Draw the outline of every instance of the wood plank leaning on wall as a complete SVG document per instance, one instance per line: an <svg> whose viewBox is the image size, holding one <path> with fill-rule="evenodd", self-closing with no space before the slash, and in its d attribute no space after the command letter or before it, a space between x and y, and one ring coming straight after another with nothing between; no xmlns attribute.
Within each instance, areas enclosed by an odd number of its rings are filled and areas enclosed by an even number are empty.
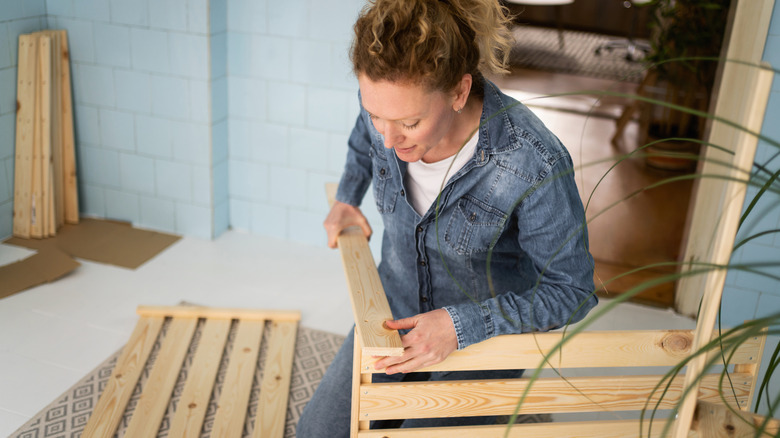
<svg viewBox="0 0 780 438"><path fill-rule="evenodd" d="M20 36L17 89L17 109L14 196L14 214L13 235L24 238L42 238L54 236L58 227L65 223L78 223L78 203L69 61L66 32L62 30L48 30Z"/></svg>

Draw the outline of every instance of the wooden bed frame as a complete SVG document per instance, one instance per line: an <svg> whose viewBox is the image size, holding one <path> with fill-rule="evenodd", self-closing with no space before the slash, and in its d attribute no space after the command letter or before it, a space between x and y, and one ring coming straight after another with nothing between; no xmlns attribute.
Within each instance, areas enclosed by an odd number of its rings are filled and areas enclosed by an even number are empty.
<svg viewBox="0 0 780 438"><path fill-rule="evenodd" d="M238 323L211 433L213 437L242 437L264 329L268 322L269 334L253 437L283 437L294 351L300 312L208 308L191 306L159 307L140 306L137 311L140 318L113 371L112 375L86 425L82 437L113 437L144 369L153 347L160 337L160 348L124 435L128 437L156 437L165 413L199 320L205 319L200 338L176 411L172 415L168 437L199 437L233 321ZM167 319L168 324L165 336L159 335Z"/></svg>

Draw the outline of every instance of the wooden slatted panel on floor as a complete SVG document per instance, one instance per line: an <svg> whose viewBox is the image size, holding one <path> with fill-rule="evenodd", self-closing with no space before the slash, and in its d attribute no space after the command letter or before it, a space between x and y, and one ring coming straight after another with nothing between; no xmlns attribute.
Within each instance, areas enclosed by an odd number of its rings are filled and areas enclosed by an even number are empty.
<svg viewBox="0 0 780 438"><path fill-rule="evenodd" d="M18 237L31 238L31 219L33 152L36 91L37 53L37 41L33 35L20 35L18 48L17 97L15 167L14 186L14 207L13 234Z"/></svg>
<svg viewBox="0 0 780 438"><path fill-rule="evenodd" d="M225 380L221 384L211 436L220 437L242 436L248 413L253 379L257 372L258 360L265 325L270 323L267 352L263 366L263 380L261 384L254 436L282 438L284 432L285 420L297 330L300 312L233 309L218 309L192 306L152 307L140 306L138 310L140 320L118 362L108 386L101 396L83 434L84 438L113 436L145 366L150 369L148 381L142 382L140 397L131 415L125 436L140 437L156 436L168 408L173 388L180 376L184 376L182 395L171 417L169 436L186 437L200 437L207 408L212 398L216 379L228 342L231 324L237 324L226 367ZM195 349L187 373L182 373L183 361L190 347ZM200 319L205 319L196 347L191 347L193 335ZM155 342L162 343L153 364L145 365ZM164 320L170 320L166 333L158 340Z"/></svg>

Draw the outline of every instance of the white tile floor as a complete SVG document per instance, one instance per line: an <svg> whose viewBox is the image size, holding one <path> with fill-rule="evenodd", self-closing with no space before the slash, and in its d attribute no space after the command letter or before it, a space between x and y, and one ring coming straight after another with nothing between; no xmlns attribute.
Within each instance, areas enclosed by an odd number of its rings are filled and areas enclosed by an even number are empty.
<svg viewBox="0 0 780 438"><path fill-rule="evenodd" d="M173 305L185 301L211 306L277 309L301 309L303 326L346 335L352 324L351 311L339 254L334 251L230 231L213 241L184 238L135 271L81 260L82 266L65 278L0 300L0 437L10 434L125 343L137 320L135 310L138 305ZM690 320L666 311L628 304L621 306L597 323L597 329L639 328L689 328L694 325ZM30 251L0 243L0 265L26 257Z"/></svg>

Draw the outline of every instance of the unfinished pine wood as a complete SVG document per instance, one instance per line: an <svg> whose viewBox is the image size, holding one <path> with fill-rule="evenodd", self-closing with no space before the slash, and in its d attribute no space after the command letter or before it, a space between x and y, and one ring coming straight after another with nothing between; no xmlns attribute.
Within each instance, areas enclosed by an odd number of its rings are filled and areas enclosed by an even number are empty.
<svg viewBox="0 0 780 438"><path fill-rule="evenodd" d="M57 230L64 222L64 179L62 163L62 145L63 123L62 112L62 79L61 32L53 30L40 31L51 38L51 116L51 157L52 179L50 186L52 197L49 208L53 213L54 222L50 226L50 235L55 235Z"/></svg>
<svg viewBox="0 0 780 438"><path fill-rule="evenodd" d="M452 353L445 362L421 369L420 371L460 371L478 369L534 369L540 366L544 368L622 367L646 366L674 366L690 354L694 335L693 330L636 330L632 331L604 331L582 332L569 341L547 361L543 359L561 340L561 332L505 335L492 338ZM732 359L733 363L756 365L760 358L753 356L765 340L760 336L748 340L737 348ZM373 364L379 359L363 353L361 360L364 365L360 372L374 374ZM709 356L720 355L719 351L713 351Z"/></svg>
<svg viewBox="0 0 780 438"><path fill-rule="evenodd" d="M509 379L505 380L468 380L441 382L380 383L361 385L360 418L368 420L452 417L500 415L511 415L516 408L519 398L528 385L528 379ZM683 380L682 375L675 378L662 400L660 391L650 395L660 380L658 375L644 376L572 377L565 381L559 378L543 378L533 382L533 389L521 408L521 414L624 411L639 410L660 401L659 409L672 409L681 397ZM719 376L709 375L702 380L700 399L718 402L720 398L718 387ZM749 393L750 375L732 374L735 394L744 402Z"/></svg>
<svg viewBox="0 0 780 438"><path fill-rule="evenodd" d="M766 417L754 414L739 412L734 412L722 404L699 401L696 409L695 420L692 426L693 436L704 438L718 437L739 438L754 438L758 429L764 422ZM780 420L770 418L761 437L776 437L780 431Z"/></svg>
<svg viewBox="0 0 780 438"><path fill-rule="evenodd" d="M169 326L154 365L136 406L126 432L127 437L151 437L156 436L161 422L164 417L171 395L197 323L197 318L173 318Z"/></svg>
<svg viewBox="0 0 780 438"><path fill-rule="evenodd" d="M188 437L195 438L200 437L202 427L227 339L231 324L231 319L207 319L204 325L192 364L188 372L187 379L168 433L171 437Z"/></svg>
<svg viewBox="0 0 780 438"><path fill-rule="evenodd" d="M696 231L689 236L683 260L725 265L729 263L744 202L747 185L715 178L701 181L696 193L690 229ZM774 72L746 65L726 61L718 91L714 114L737 123L755 132L760 133ZM775 0L739 0L737 4L727 51L725 58L750 62L760 62ZM706 147L706 158L731 162L734 167L713 169L705 163L702 167L702 173L723 174L745 178L752 168L757 142L757 137L714 120L708 141L734 150L733 156ZM726 270L714 270L706 275L683 277L678 286L678 296L703 297L693 348L698 348L711 338L721 300L726 274ZM690 430L696 403L696 392L692 391L683 401L674 430L674 437L683 437ZM687 381L692 388L696 387L695 376L704 369L704 358L697 358L688 366ZM709 185L708 196L704 196L704 184Z"/></svg>
<svg viewBox="0 0 780 438"><path fill-rule="evenodd" d="M215 417L212 434L216 436L228 438L242 436L250 393L252 380L256 366L265 321L247 320L240 320L230 359L229 366L222 388L218 404L219 409Z"/></svg>
<svg viewBox="0 0 780 438"><path fill-rule="evenodd" d="M260 390L258 411L254 423L253 438L283 438L285 430L285 421L288 402L292 367L297 329L297 323L293 321L284 321L282 322L273 322L267 353L264 364L263 377Z"/></svg>
<svg viewBox="0 0 780 438"><path fill-rule="evenodd" d="M504 425L484 426L467 426L456 428L445 427L433 428L366 430L359 433L356 437L363 438L472 438L476 437L485 438L636 438L640 436L644 438L657 438L661 436L662 422L657 421L648 433L648 422L643 423L643 431L640 435L640 422L633 420L616 420L612 421L599 421L577 422L518 424L514 425L508 430L508 426Z"/></svg>
<svg viewBox="0 0 780 438"><path fill-rule="evenodd" d="M360 227L351 227L342 231L337 241L340 251L347 281L358 335L361 339L362 350L366 354L380 356L402 356L403 348L398 331L386 329L383 322L394 319L376 268L376 265L366 239ZM326 191L330 205L334 203L337 184L326 184Z"/></svg>
<svg viewBox="0 0 780 438"><path fill-rule="evenodd" d="M216 308L193 306L139 306L136 313L142 316L169 316L173 317L216 318L238 319L250 321L262 321L266 320L283 321L299 321L301 316L300 311L280 310L262 310L227 308Z"/></svg>
<svg viewBox="0 0 780 438"><path fill-rule="evenodd" d="M64 184L63 188L64 220L68 223L76 225L79 221L78 192L75 151L74 125L72 107L72 100L71 81L67 32L63 30L58 30L60 42L61 72L60 81L61 96L60 100L61 106L62 164Z"/></svg>
<svg viewBox="0 0 780 438"><path fill-rule="evenodd" d="M32 170L31 238L43 238L43 192L44 188L43 183L43 127L41 122L42 116L42 111L41 104L44 99L43 95L45 91L43 85L41 61L43 57L42 53L44 43L40 35L36 33L32 35L37 45L37 58L34 84L36 89L36 100L34 104L34 123L33 125L34 133L33 141Z"/></svg>
<svg viewBox="0 0 780 438"><path fill-rule="evenodd" d="M31 238L32 181L35 107L37 90L35 86L37 70L37 39L31 35L20 35L18 47L17 96L14 190L14 208L13 231L14 236L25 238Z"/></svg>
<svg viewBox="0 0 780 438"><path fill-rule="evenodd" d="M50 35L37 33L39 44L39 102L40 110L38 119L40 134L40 158L41 186L39 215L40 223L40 237L48 237L52 235L52 222L53 214L51 210L52 202L52 152L52 73L52 39Z"/></svg>
<svg viewBox="0 0 780 438"><path fill-rule="evenodd" d="M82 434L83 438L109 438L113 437L140 375L164 322L164 318L158 317L144 317L139 320L128 342L124 347L110 378L93 411Z"/></svg>

